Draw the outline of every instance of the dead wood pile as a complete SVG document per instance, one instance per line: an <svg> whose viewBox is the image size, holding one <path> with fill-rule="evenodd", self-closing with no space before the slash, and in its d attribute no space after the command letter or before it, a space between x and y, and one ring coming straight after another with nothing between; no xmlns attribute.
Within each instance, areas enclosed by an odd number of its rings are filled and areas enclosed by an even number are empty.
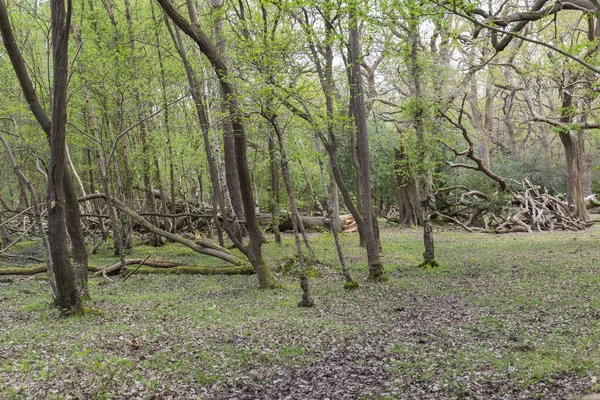
<svg viewBox="0 0 600 400"><path fill-rule="evenodd" d="M340 226L343 233L353 233L358 231L358 227L356 222L352 214L346 214L344 215L340 215L340 222L341 220Z"/></svg>
<svg viewBox="0 0 600 400"><path fill-rule="evenodd" d="M431 215L453 223L470 232L508 233L513 232L524 232L566 230L577 231L586 229L592 224L579 218L572 211L566 200L560 196L551 195L544 189L526 180L520 184L521 190L512 190L502 193L497 193L490 197L483 193L460 186L444 189L436 193L438 196L460 188L463 192L459 197L453 196L454 200L438 202L436 196L436 204L444 204L434 211Z"/></svg>

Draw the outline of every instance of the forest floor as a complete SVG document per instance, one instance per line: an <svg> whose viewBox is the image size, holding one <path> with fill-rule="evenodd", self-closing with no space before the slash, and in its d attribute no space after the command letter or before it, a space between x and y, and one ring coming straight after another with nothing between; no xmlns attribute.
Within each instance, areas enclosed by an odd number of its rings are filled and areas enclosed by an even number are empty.
<svg viewBox="0 0 600 400"><path fill-rule="evenodd" d="M587 231L504 235L470 234L438 227L435 236L439 269L416 268L422 257L421 231L415 229L383 228L383 260L390 280L379 284L366 283L366 258L355 234L342 235L346 253L360 288L352 291L345 290L331 237L318 233L311 237L321 263L310 281L316 307L309 309L299 308L300 290L294 274L279 270L280 290L258 290L255 276L132 275L128 280L99 286L100 278L90 278L91 298L86 316L63 319L49 306L50 296L47 284L39 278L13 278L13 283L0 283L0 399L197 399L568 399L600 391L600 225ZM188 261L195 265L214 262L171 243L159 249L142 246L134 248L134 256ZM280 247L271 242L265 246L266 258L275 269L294 251L291 236ZM107 265L116 262L108 246L90 260L93 265Z"/></svg>

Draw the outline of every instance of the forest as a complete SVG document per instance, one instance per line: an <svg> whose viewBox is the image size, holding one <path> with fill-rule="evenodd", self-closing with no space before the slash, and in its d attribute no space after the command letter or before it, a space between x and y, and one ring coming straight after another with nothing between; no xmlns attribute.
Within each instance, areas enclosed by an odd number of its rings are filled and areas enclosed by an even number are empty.
<svg viewBox="0 0 600 400"><path fill-rule="evenodd" d="M600 69L600 2L596 0L397 0L0 0L0 381L0 399L181 399L600 399L600 228L594 225L600 213L600 118L597 112Z"/></svg>

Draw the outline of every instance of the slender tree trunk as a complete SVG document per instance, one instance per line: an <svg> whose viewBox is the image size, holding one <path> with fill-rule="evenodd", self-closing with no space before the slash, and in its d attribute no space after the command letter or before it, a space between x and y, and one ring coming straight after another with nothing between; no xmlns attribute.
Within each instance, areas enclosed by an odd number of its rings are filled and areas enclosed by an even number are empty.
<svg viewBox="0 0 600 400"><path fill-rule="evenodd" d="M54 297L57 298L58 294L56 285L56 281L51 258L51 251L49 241L45 231L40 213L40 209L38 193L26 176L18 164L7 142L0 131L0 139L5 149L10 162L11 163L16 174L19 178L23 185L27 187L31 195L32 211L45 251L46 266L49 283ZM2 225L2 202L0 202L0 237L2 241L0 248L5 247L9 244L9 239L6 231Z"/></svg>
<svg viewBox="0 0 600 400"><path fill-rule="evenodd" d="M71 253L73 257L73 267L76 285L81 298L85 299L89 299L88 278L88 256L86 244L81 223L80 209L77 200L77 194L67 169L63 181L66 203L66 209L65 213L66 223L66 228L71 244Z"/></svg>
<svg viewBox="0 0 600 400"><path fill-rule="evenodd" d="M187 57L181 36L177 27L173 31L167 21L167 25L178 52L182 60L186 73L190 87L190 92L195 102L197 115L202 133L205 152L207 157L207 162L209 166L209 172L214 195L223 215L223 228L238 249L246 255L246 250L239 237L240 228L234 228L240 224L233 210L230 214L227 209L232 210L229 200L227 187L225 182L221 182L221 175L218 169L218 160L215 160L212 153L210 142L210 124L207 110L203 99L202 92L194 71ZM233 220L231 224L228 215L233 215ZM218 142L215 146L216 151L218 148Z"/></svg>
<svg viewBox="0 0 600 400"><path fill-rule="evenodd" d="M364 228L363 232L366 245L369 268L369 279L377 281L383 279L384 271L379 256L379 247L375 233L373 209L371 202L371 180L370 161L366 115L362 84L360 47L357 14L356 9L357 5L354 1L350 6L349 47L348 54L350 73L350 102L354 119L356 126L358 159L360 164L361 194L361 209Z"/></svg>
<svg viewBox="0 0 600 400"><path fill-rule="evenodd" d="M348 289L353 289L358 287L358 283L353 279L348 268L343 251L339 235L340 230L339 207L336 207L337 197L337 186L333 177L331 177L329 188L325 177L323 162L319 155L319 163L321 171L321 182L327 207L327 211L338 256L342 269L343 274L346 281L344 287ZM320 154L320 145L318 135L315 139L317 150Z"/></svg>
<svg viewBox="0 0 600 400"><path fill-rule="evenodd" d="M486 105L485 116L482 112L479 103L477 93L477 84L475 74L471 79L471 90L467 98L471 108L473 124L478 134L478 147L479 155L485 165L489 170L491 167L491 163L489 139L493 125L493 96L490 84L486 82Z"/></svg>
<svg viewBox="0 0 600 400"><path fill-rule="evenodd" d="M519 155L517 145L516 146L515 129L513 119L512 110L515 96L515 92L512 92L507 99L507 103L505 107L504 123L505 125L508 138L508 143L510 154L510 158L515 161L518 160Z"/></svg>
<svg viewBox="0 0 600 400"><path fill-rule="evenodd" d="M303 255L298 226L302 224L294 195L293 186L289 169L289 165L283 140L282 133L274 116L270 116L269 119L277 136L277 140L279 145L280 163L286 189L290 202L290 206L292 214L292 221L295 243L297 251L298 259L300 266L300 285L303 292L302 299L298 306L305 307L311 307L315 304L311 298L309 284L306 272L307 272L306 261Z"/></svg>
<svg viewBox="0 0 600 400"><path fill-rule="evenodd" d="M276 243L281 243L281 235L279 229L280 212L279 209L280 205L279 182L279 175L277 165L275 142L273 137L269 134L268 141L268 147L270 164L271 198L271 212L273 220L272 224Z"/></svg>
<svg viewBox="0 0 600 400"><path fill-rule="evenodd" d="M222 118L223 140L223 150L226 179L227 186L232 206L236 216L242 215L243 211L240 186L240 180L238 174L234 149L235 147L234 138L234 134L227 103L226 95L222 87L218 87L221 98L220 103L220 117ZM220 0L212 0L211 4L217 17L215 23L214 30L216 41L216 46L224 62L227 63L227 50L226 41L223 30L223 20L221 16L221 8L224 2ZM235 233L240 241L246 233L242 225L237 225Z"/></svg>
<svg viewBox="0 0 600 400"><path fill-rule="evenodd" d="M428 208L429 197L431 193L433 184L429 162L429 156L427 152L425 140L425 102L423 98L421 68L418 57L419 37L419 20L416 18L410 22L409 41L411 45L411 54L410 58L414 100L415 102L416 112L414 116L417 139L422 165L420 169L419 184L416 185L417 191L417 195L421 204L421 212L423 224L424 256L424 265L436 265L435 260L434 246L431 223Z"/></svg>
<svg viewBox="0 0 600 400"><path fill-rule="evenodd" d="M9 237L8 232L5 228L3 224L4 224L3 215L2 216L3 210L3 204L1 201L0 203L0 249L5 248L9 243Z"/></svg>
<svg viewBox="0 0 600 400"><path fill-rule="evenodd" d="M89 183L89 193L95 193L96 189L93 171L91 149L87 148L86 150L87 158L88 177ZM106 228L104 222L104 218L97 218L97 223L102 235L101 240L102 242L106 240L107 236ZM98 202L94 201L93 204L93 210L97 215L101 215L102 213ZM94 248L96 248L97 241L95 237L94 242ZM86 121L86 126L89 130L89 121ZM91 251L94 252L94 250Z"/></svg>
<svg viewBox="0 0 600 400"><path fill-rule="evenodd" d="M395 172L396 194L396 201L398 209L399 218L398 223L410 226L419 225L419 212L415 206L418 202L416 183L413 177L406 157L402 137L401 140L400 148L395 148Z"/></svg>
<svg viewBox="0 0 600 400"><path fill-rule="evenodd" d="M97 165L103 190L107 195L106 202L111 223L115 242L119 254L121 266L121 274L126 270L124 244L122 238L117 215L111 201L112 195L109 184L108 175L107 171L109 167L106 163L103 153L103 149L96 149L96 155ZM84 65L80 58L78 61L79 70L83 84L81 90L85 105L85 112L87 125L98 143L102 143L101 136L97 124L88 87ZM75 25L72 30L76 44L80 49L84 49L80 31Z"/></svg>
<svg viewBox="0 0 600 400"><path fill-rule="evenodd" d="M221 247L225 247L223 233L220 221L219 222L218 211L219 208L217 196L214 192L213 194L212 199L212 212L213 220L217 234L218 240Z"/></svg>

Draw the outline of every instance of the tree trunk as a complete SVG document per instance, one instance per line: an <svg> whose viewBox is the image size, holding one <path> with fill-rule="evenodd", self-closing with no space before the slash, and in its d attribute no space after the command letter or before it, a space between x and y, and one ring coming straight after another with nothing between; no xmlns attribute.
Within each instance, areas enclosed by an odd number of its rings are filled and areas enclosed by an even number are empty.
<svg viewBox="0 0 600 400"><path fill-rule="evenodd" d="M88 278L88 256L86 244L81 222L81 215L76 192L68 170L65 170L65 174L63 182L66 201L66 210L65 214L66 222L66 228L71 244L71 253L73 257L73 267L75 280L79 293L83 299L89 299Z"/></svg>
<svg viewBox="0 0 600 400"><path fill-rule="evenodd" d="M237 169L235 151L235 141L231 118L227 102L226 94L221 85L219 88L220 98L220 111L222 120L224 165L225 166L226 182L232 206L236 216L242 215L243 211L242 198L240 186L240 180ZM223 1L212 1L211 4L217 16L214 28L216 46L224 63L227 64L227 50L226 41L223 30L223 21L220 10L223 4ZM235 225L235 233L240 241L246 233L244 228L240 225Z"/></svg>
<svg viewBox="0 0 600 400"><path fill-rule="evenodd" d="M4 248L5 247L9 244L9 238L8 233L3 224L4 224L3 215L2 217L3 209L3 204L4 203L0 202L0 249Z"/></svg>
<svg viewBox="0 0 600 400"><path fill-rule="evenodd" d="M491 132L487 130L489 122L488 112L493 112L493 109L488 110L486 109L486 115L484 116L479 106L477 92L476 79L475 74L471 79L471 90L467 97L472 113L472 122L477 132L478 138L478 144L479 156L482 160L487 168L491 168L490 152L489 145L489 136ZM486 106L487 108L490 99L493 103L493 98L491 92L491 90L486 83ZM493 121L493 118L489 120Z"/></svg>
<svg viewBox="0 0 600 400"><path fill-rule="evenodd" d="M361 61L358 24L356 9L357 5L354 1L350 7L349 47L348 54L350 73L350 101L352 112L356 126L356 139L358 155L358 160L360 164L361 194L361 210L363 218L363 233L366 245L369 268L369 279L378 281L383 279L383 268L379 256L379 248L376 238L373 221L374 216L371 201L371 177L367 125L362 83L362 78L360 62Z"/></svg>
<svg viewBox="0 0 600 400"><path fill-rule="evenodd" d="M223 227L227 234L239 250L246 254L243 244L239 238L240 225L234 210L230 213L227 211L232 209L231 204L227 204L228 192L226 185L221 183L220 175L218 169L218 161L214 159L211 148L210 141L210 125L200 86L187 56L181 36L177 27L173 30L167 22L173 40L184 66L190 87L190 92L195 103L196 111L203 137L203 142L209 168L209 172L215 198L224 216L223 221ZM231 215L233 221L230 224L228 215Z"/></svg>
<svg viewBox="0 0 600 400"><path fill-rule="evenodd" d="M350 289L358 288L358 283L353 279L348 268L339 236L340 229L339 206L335 203L338 201L337 194L337 187L333 177L330 178L330 184L329 189L325 176L323 162L319 155L319 161L321 172L321 182L327 207L327 214L330 221L330 227L333 235L337 253L345 280L345 288ZM320 154L321 149L319 147L319 139L317 136L316 143L317 150ZM331 194L333 190L335 193Z"/></svg>
<svg viewBox="0 0 600 400"><path fill-rule="evenodd" d="M67 246L67 235L65 221L65 175L66 168L65 159L67 108L68 60L68 48L69 28L72 8L69 0L66 6L64 0L51 0L53 72L54 81L53 86L52 117L50 140L50 158L48 176L48 226L51 257L56 279L57 289L56 304L67 314L82 313L83 311L75 281Z"/></svg>
<svg viewBox="0 0 600 400"><path fill-rule="evenodd" d="M228 71L225 63L218 51L207 36L185 20L168 0L157 0L162 8L179 28L195 41L199 48L209 60L216 74L227 100L228 110L231 117L235 140L235 152L245 217L249 235L249 243L247 247L247 256L257 273L260 288L274 288L279 286L270 269L265 263L262 253L263 235L257 220L251 179L248 166L246 135L243 123L238 111L238 106L233 86L229 82Z"/></svg>
<svg viewBox="0 0 600 400"><path fill-rule="evenodd" d="M433 236L431 222L429 218L428 205L428 200L426 199L421 202L422 209L424 232L424 260L423 265L428 266L436 266L434 246Z"/></svg>
<svg viewBox="0 0 600 400"><path fill-rule="evenodd" d="M418 225L419 221L419 213L415 206L418 202L416 184L414 180L404 153L404 147L401 143L401 147L395 149L395 171L396 193L396 200L399 214L398 223L410 226Z"/></svg>
<svg viewBox="0 0 600 400"><path fill-rule="evenodd" d="M270 178L271 188L270 209L273 221L273 229L276 243L281 243L281 237L279 227L280 212L279 211L280 204L279 183L279 175L277 165L275 142L273 137L269 134L268 141L268 146L270 165Z"/></svg>
<svg viewBox="0 0 600 400"><path fill-rule="evenodd" d="M314 303L310 295L310 291L308 279L306 273L306 264L302 250L302 247L299 235L299 226L302 224L297 206L293 190L293 186L289 169L289 165L284 146L282 134L277 123L275 116L268 116L269 120L272 125L277 136L277 140L279 144L280 162L283 177L290 204L292 215L292 220L294 235L294 239L300 266L300 285L303 292L302 299L298 306L305 307L312 307Z"/></svg>
<svg viewBox="0 0 600 400"><path fill-rule="evenodd" d="M65 15L64 1L51 2L51 9L53 17L53 38L55 34L57 39L53 41L53 57L59 58L59 63L54 65L54 69L58 72L58 85L55 78L55 91L58 86L58 100L52 102L53 119L55 110L63 121L54 125L40 104L13 34L4 0L0 0L0 32L2 36L4 45L9 56L25 98L32 112L38 123L47 136L52 150L52 134L54 129L63 136L62 141L65 145L64 135L66 120L66 90L68 70L66 65L71 4L68 0L68 15ZM82 254L81 248L85 253L85 244L79 218L79 207L74 205L76 201L76 194L72 187L69 174L65 165L59 166L64 175L60 183L67 186L63 188L58 188L58 194L66 197L66 216L72 245L77 246L77 250L74 254L76 263L87 266L87 253ZM80 277L81 291L87 294L87 273L81 272ZM63 282L64 290L59 291L66 295L70 291L68 282L69 278L65 277ZM80 312L78 295L77 304L66 311ZM72 276L73 272L69 262L67 266ZM59 212L59 217L65 213L61 208ZM53 184L53 192L56 188L56 180ZM60 140L54 142L55 146L59 144ZM65 222L63 218L63 232ZM61 150L57 149L59 155ZM64 208L65 204L59 206ZM59 253L63 250L57 249ZM60 229L56 233L60 234ZM64 156L64 148L62 152Z"/></svg>
<svg viewBox="0 0 600 400"><path fill-rule="evenodd" d="M433 181L432 176L432 172L429 165L429 156L427 152L425 140L425 102L423 98L421 66L418 58L419 38L419 22L416 17L410 23L409 39L411 46L411 55L410 59L413 84L413 91L415 106L417 111L414 116L417 139L422 164L420 168L419 184L415 185L417 190L417 195L421 203L422 219L423 223L424 257L424 264L435 265L434 246L431 223L428 208L429 197L432 191Z"/></svg>
<svg viewBox="0 0 600 400"><path fill-rule="evenodd" d="M581 163L581 150L582 146L578 143L579 139L579 133L572 130L570 131L561 131L559 135L564 148L566 161L567 175L566 179L567 187L567 200L574 214L584 221L588 221L588 215L586 209L582 182ZM562 111L561 122L568 124L572 122L572 108L573 98L569 88L563 87L561 91Z"/></svg>

